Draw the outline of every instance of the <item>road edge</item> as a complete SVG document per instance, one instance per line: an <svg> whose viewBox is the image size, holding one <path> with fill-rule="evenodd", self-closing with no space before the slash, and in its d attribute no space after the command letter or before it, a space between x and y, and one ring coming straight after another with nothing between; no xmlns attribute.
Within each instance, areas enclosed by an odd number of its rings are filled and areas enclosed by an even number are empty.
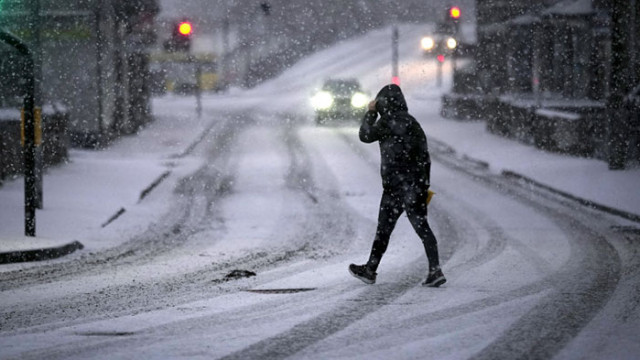
<svg viewBox="0 0 640 360"><path fill-rule="evenodd" d="M520 180L526 183L546 190L576 202L584 206L594 209L635 222L640 223L640 215L611 207L589 200L582 198L542 183L531 178L511 170L502 170L501 173L502 177Z"/></svg>
<svg viewBox="0 0 640 360"><path fill-rule="evenodd" d="M54 259L67 255L84 248L84 245L78 241L74 241L57 247L53 247L38 249L20 250L0 253L0 264L4 264L26 262L40 261Z"/></svg>

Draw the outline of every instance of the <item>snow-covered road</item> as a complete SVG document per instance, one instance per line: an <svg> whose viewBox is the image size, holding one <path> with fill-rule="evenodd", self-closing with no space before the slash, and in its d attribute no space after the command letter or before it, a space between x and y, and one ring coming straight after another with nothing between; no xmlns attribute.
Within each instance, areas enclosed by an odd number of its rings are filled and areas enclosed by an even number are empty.
<svg viewBox="0 0 640 360"><path fill-rule="evenodd" d="M199 161L194 170L162 185L148 196L167 205L163 216L114 246L86 254L74 254L63 260L26 266L0 273L0 358L129 358L328 359L332 358L393 359L637 358L640 353L640 257L637 232L624 231L623 222L519 181L498 175L472 160L462 158L438 141L431 141L433 190L437 193L429 209L429 219L438 239L447 283L438 289L420 287L427 268L422 245L404 216L398 224L372 287L348 276L347 265L366 261L374 233L381 191L378 147L358 142L357 126L313 127L305 99L318 80L337 69L359 68L355 73L373 90L384 82L388 58L354 50L371 43L370 52L382 51L388 33L380 30L313 58L273 81L251 91L206 99L202 141L187 156ZM417 26L405 28L403 71L415 74L407 84L409 91L434 84L432 67L419 72L420 57L412 50L421 31ZM191 104L182 99L162 98L154 110L166 117ZM258 276L237 278L228 276L234 270L252 270ZM419 116L428 135L430 124Z"/></svg>

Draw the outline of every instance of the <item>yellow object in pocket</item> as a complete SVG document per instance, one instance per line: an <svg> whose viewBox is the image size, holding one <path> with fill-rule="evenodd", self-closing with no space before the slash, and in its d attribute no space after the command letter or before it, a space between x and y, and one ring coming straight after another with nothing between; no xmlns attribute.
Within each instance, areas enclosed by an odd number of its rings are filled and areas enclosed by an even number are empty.
<svg viewBox="0 0 640 360"><path fill-rule="evenodd" d="M427 206L429 204L432 198L435 193L436 192L434 192L430 190L428 190L428 194L426 202L427 202Z"/></svg>

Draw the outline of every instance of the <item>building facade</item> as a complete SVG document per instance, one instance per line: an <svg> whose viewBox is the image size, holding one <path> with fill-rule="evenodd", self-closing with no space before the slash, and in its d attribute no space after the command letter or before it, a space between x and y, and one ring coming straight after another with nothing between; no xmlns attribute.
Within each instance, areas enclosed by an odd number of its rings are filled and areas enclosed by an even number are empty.
<svg viewBox="0 0 640 360"><path fill-rule="evenodd" d="M132 132L150 119L148 90L148 71L147 48L155 43L153 20L159 9L154 0L53 0L25 1L14 0L0 2L0 28L13 33L41 53L41 92L38 97L41 104L62 103L69 112L69 133L73 142L82 145L98 145L119 134ZM4 108L14 106L17 88L2 85L0 89L0 102ZM10 49L1 46L2 59L14 59ZM4 62L5 69L11 66L10 60ZM3 80L12 76L3 72Z"/></svg>
<svg viewBox="0 0 640 360"><path fill-rule="evenodd" d="M16 36L28 45L33 52L36 64L36 105L43 108L43 149L39 149L44 166L65 159L68 146L101 147L120 135L132 133L151 120L148 48L155 43L154 20L159 8L154 0L0 0L0 29ZM25 91L22 70L25 61L8 44L0 43L0 153L0 179L21 172L20 127L20 110Z"/></svg>
<svg viewBox="0 0 640 360"><path fill-rule="evenodd" d="M477 0L478 42L475 55L467 69L463 69L465 76L454 76L454 81L467 84L454 84L454 91L465 88L466 94L454 93L446 95L443 100L443 113L449 116L487 119L488 130L549 150L608 159L618 144L622 145L619 162L640 161L638 146L638 126L629 114L629 110L624 100L639 83L640 60L636 52L640 49L640 28L637 21L640 10L640 1L571 0L525 1Z"/></svg>

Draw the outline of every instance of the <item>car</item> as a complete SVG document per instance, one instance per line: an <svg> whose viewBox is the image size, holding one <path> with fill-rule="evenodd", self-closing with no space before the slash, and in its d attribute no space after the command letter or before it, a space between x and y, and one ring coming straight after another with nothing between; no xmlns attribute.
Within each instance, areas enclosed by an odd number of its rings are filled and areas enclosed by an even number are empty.
<svg viewBox="0 0 640 360"><path fill-rule="evenodd" d="M421 47L425 56L445 55L453 53L458 46L458 40L455 35L456 33L455 29L444 23L442 23L437 25L435 32L425 36L421 39Z"/></svg>
<svg viewBox="0 0 640 360"><path fill-rule="evenodd" d="M369 102L369 96L362 88L359 81L354 78L333 78L326 80L320 90L313 95L311 99L311 103L315 110L315 120L318 125L323 125L343 123L355 120L360 120L366 111L366 108Z"/></svg>

